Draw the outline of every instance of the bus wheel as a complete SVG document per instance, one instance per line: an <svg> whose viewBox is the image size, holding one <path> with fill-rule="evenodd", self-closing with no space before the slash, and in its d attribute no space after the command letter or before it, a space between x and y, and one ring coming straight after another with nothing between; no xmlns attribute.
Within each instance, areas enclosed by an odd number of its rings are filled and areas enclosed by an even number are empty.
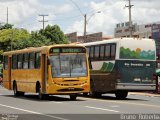
<svg viewBox="0 0 160 120"><path fill-rule="evenodd" d="M102 96L102 94L98 92L90 91L89 94L89 96L93 97L97 97L97 98Z"/></svg>
<svg viewBox="0 0 160 120"><path fill-rule="evenodd" d="M87 96L89 94L87 93L83 93L83 96Z"/></svg>
<svg viewBox="0 0 160 120"><path fill-rule="evenodd" d="M17 85L18 84L14 83L13 88L14 96L20 96L20 92L18 91L17 90Z"/></svg>
<svg viewBox="0 0 160 120"><path fill-rule="evenodd" d="M94 96L97 97L101 97L103 95L101 93L97 92L95 92Z"/></svg>
<svg viewBox="0 0 160 120"><path fill-rule="evenodd" d="M20 96L24 96L24 92L19 92L19 94Z"/></svg>
<svg viewBox="0 0 160 120"><path fill-rule="evenodd" d="M77 94L71 94L70 96L70 100L76 100L77 96Z"/></svg>
<svg viewBox="0 0 160 120"><path fill-rule="evenodd" d="M119 99L125 99L127 97L128 93L128 91L116 91L115 94L116 98Z"/></svg>
<svg viewBox="0 0 160 120"><path fill-rule="evenodd" d="M38 94L38 98L41 100L42 100L46 97L43 96L45 96L42 92L40 87L39 86Z"/></svg>

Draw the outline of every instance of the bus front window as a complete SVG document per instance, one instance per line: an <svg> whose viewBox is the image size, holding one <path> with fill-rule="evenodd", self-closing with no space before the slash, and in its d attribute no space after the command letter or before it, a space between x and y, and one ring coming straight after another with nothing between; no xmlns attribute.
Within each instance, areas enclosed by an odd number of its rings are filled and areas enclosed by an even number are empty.
<svg viewBox="0 0 160 120"><path fill-rule="evenodd" d="M59 54L61 55L56 55L50 56L50 60L52 71L52 77L69 77L86 76L87 74L86 58L85 54Z"/></svg>

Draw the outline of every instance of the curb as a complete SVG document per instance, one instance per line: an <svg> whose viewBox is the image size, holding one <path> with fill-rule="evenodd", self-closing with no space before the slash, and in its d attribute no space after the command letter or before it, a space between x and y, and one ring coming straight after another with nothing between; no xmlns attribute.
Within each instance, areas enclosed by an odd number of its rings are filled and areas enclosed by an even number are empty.
<svg viewBox="0 0 160 120"><path fill-rule="evenodd" d="M160 97L160 94L156 93L152 93L140 92L129 92L129 95L140 95L152 97Z"/></svg>

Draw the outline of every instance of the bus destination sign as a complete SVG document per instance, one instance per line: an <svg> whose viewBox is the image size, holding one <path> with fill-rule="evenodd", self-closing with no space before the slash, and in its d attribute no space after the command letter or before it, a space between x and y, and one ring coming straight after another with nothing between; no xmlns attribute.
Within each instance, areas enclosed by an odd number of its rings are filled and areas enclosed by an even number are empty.
<svg viewBox="0 0 160 120"><path fill-rule="evenodd" d="M76 47L72 47L68 48L69 47L64 47L62 48L52 48L50 49L50 53L85 53L86 52L85 48Z"/></svg>

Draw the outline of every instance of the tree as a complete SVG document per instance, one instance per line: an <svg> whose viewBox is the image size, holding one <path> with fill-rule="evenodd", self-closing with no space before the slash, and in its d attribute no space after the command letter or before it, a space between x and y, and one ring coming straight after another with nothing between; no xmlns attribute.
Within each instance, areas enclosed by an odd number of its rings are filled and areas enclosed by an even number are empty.
<svg viewBox="0 0 160 120"><path fill-rule="evenodd" d="M5 24L4 26L0 27L0 30L7 29L12 29L13 25L11 24Z"/></svg>
<svg viewBox="0 0 160 120"><path fill-rule="evenodd" d="M41 47L39 46L49 45L50 41L50 39L48 39L44 36L41 34L38 33L40 32L32 32L31 35L30 39L28 41L28 46L31 47Z"/></svg>
<svg viewBox="0 0 160 120"><path fill-rule="evenodd" d="M12 25L8 24L7 24L2 27L1 26L0 33L0 54L1 54L6 51L21 49L29 47L38 47L46 45L57 44L64 44L68 43L68 41L64 34L60 29L58 25L50 26L49 24L44 30L42 29L39 31L32 31L30 34L27 30L23 29L12 28Z"/></svg>
<svg viewBox="0 0 160 120"><path fill-rule="evenodd" d="M23 48L23 46L21 46L21 42L22 43L30 38L30 33L26 32L28 31L24 29L2 29L4 30L0 30L0 49L2 52L2 50L4 51L8 51L12 49L12 50L19 49Z"/></svg>
<svg viewBox="0 0 160 120"><path fill-rule="evenodd" d="M52 26L48 25L44 30L42 28L39 32L40 34L46 37L46 38L51 40L50 43L51 44L56 44L54 43L59 44L67 44L68 43L68 39L67 38L61 30L59 26L57 25Z"/></svg>

